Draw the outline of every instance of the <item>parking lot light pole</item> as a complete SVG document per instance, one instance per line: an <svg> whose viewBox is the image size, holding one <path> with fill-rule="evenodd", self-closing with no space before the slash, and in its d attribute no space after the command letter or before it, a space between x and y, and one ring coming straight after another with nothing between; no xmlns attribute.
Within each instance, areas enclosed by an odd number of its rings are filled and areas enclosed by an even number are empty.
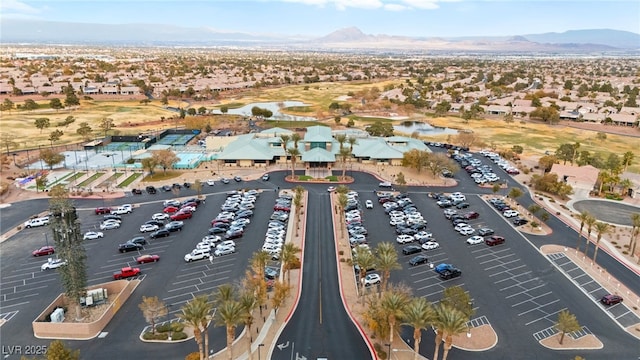
<svg viewBox="0 0 640 360"><path fill-rule="evenodd" d="M390 359L391 357L391 345L392 344L388 343L383 344L386 346L388 351L387 352L387 359Z"/></svg>
<svg viewBox="0 0 640 360"><path fill-rule="evenodd" d="M170 317L170 308L171 304L166 304L167 312L167 318L169 329L168 341L172 342L172 333Z"/></svg>

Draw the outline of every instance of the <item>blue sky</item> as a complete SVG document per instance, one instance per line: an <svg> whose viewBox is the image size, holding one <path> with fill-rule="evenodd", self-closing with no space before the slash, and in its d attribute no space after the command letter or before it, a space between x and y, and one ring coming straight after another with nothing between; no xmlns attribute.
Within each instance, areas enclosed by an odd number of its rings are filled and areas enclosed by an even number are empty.
<svg viewBox="0 0 640 360"><path fill-rule="evenodd" d="M640 0L614 1L605 0L595 1L570 0L566 1L544 0L231 0L149 0L0 0L0 20L7 18L24 18L56 21L111 24L142 23L164 24L188 27L206 27L223 31L314 36L321 36L342 28L354 26L369 34L379 34L432 37L437 36L503 36L585 29L601 29L606 28L640 33Z"/></svg>

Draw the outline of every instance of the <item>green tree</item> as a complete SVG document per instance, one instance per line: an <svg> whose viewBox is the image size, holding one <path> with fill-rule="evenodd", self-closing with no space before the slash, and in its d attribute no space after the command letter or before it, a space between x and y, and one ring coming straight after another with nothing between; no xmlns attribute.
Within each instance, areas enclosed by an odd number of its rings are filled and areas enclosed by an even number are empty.
<svg viewBox="0 0 640 360"><path fill-rule="evenodd" d="M3 111L11 111L14 107L15 106L13 102L10 99L6 98L5 98L3 102L0 106L0 110Z"/></svg>
<svg viewBox="0 0 640 360"><path fill-rule="evenodd" d="M141 160L141 165L143 169L148 171L150 175L153 175L154 171L154 169L159 165L154 157L148 157L150 158L145 158Z"/></svg>
<svg viewBox="0 0 640 360"><path fill-rule="evenodd" d="M338 153L338 157L341 159L342 165L342 178L346 180L346 165L347 161L351 156L351 152L348 148L344 147L346 148L340 148Z"/></svg>
<svg viewBox="0 0 640 360"><path fill-rule="evenodd" d="M82 137L85 141L90 139L92 134L93 130L89 125L87 122L83 122L81 123L80 123L78 128L76 131L78 135L82 136Z"/></svg>
<svg viewBox="0 0 640 360"><path fill-rule="evenodd" d="M421 297L417 297L412 299L410 303L405 308L402 317L402 324L410 326L413 328L414 347L414 360L419 359L419 348L421 341L422 330L427 328L431 323L433 321L434 313L432 308L425 298Z"/></svg>
<svg viewBox="0 0 640 360"><path fill-rule="evenodd" d="M597 221L596 217L590 216L585 221L586 226L587 224L587 233L585 249L585 256L588 256L588 249L592 231Z"/></svg>
<svg viewBox="0 0 640 360"><path fill-rule="evenodd" d="M443 297L441 303L459 311L464 314L467 320L468 321L475 312L470 294L459 286L453 286L444 289L443 293Z"/></svg>
<svg viewBox="0 0 640 360"><path fill-rule="evenodd" d="M455 170L456 166L453 160L450 159L446 154L442 153L430 153L427 160L426 167L431 173L434 178L444 170L448 170L452 172Z"/></svg>
<svg viewBox="0 0 640 360"><path fill-rule="evenodd" d="M171 168L179 161L179 157L175 153L169 149L153 151L152 158L154 158L157 165L161 167L166 175L166 170Z"/></svg>
<svg viewBox="0 0 640 360"><path fill-rule="evenodd" d="M221 325L226 327L226 336L228 356L228 360L233 360L233 341L235 337L235 330L238 325L242 323L244 311L242 304L234 300L223 302L218 306L215 314L216 318L216 325Z"/></svg>
<svg viewBox="0 0 640 360"><path fill-rule="evenodd" d="M195 116L197 111L196 110L195 108L191 108L187 109L187 114L190 116Z"/></svg>
<svg viewBox="0 0 640 360"><path fill-rule="evenodd" d="M5 148L6 150L7 155L9 154L10 150L10 148L14 148L18 146L18 143L14 141L16 135L4 132L0 134L0 148Z"/></svg>
<svg viewBox="0 0 640 360"><path fill-rule="evenodd" d="M239 296L238 303L239 301L243 311L242 320L247 330L248 335L249 334L248 343L249 349L253 340L253 336L252 327L254 320L253 312L258 305L255 293L251 291L245 290Z"/></svg>
<svg viewBox="0 0 640 360"><path fill-rule="evenodd" d="M152 329L152 333L155 334L156 322L163 317L167 316L168 312L167 306L156 296L152 297L148 297L143 296L142 301L138 306L142 312L146 322L150 324Z"/></svg>
<svg viewBox="0 0 640 360"><path fill-rule="evenodd" d="M300 259L298 255L301 253L301 249L293 243L288 242L283 245L281 254L282 266L283 270L287 277L287 284L290 284L290 270L296 268L300 268Z"/></svg>
<svg viewBox="0 0 640 360"><path fill-rule="evenodd" d="M396 329L396 325L399 319L402 319L405 313L405 308L409 305L411 298L407 292L396 289L392 289L385 292L382 297L380 303L383 310L386 315L389 326L389 343L393 343L394 334Z"/></svg>
<svg viewBox="0 0 640 360"><path fill-rule="evenodd" d="M80 299L86 295L87 282L86 263L87 258L83 242L83 237L80 225L75 208L68 196L68 192L61 186L61 191L57 191L50 194L49 206L49 210L52 215L50 222L56 249L56 253L67 262L67 265L58 268L61 280L69 306L75 308L75 318L80 320L82 316L81 312Z"/></svg>
<svg viewBox="0 0 640 360"><path fill-rule="evenodd" d="M29 111L33 110L38 109L38 105L34 100L30 99L26 99L24 102L23 109Z"/></svg>
<svg viewBox="0 0 640 360"><path fill-rule="evenodd" d="M373 268L376 260L373 254L369 249L365 249L360 247L356 247L353 256L353 264L358 266L360 270L359 273L359 277L358 281L361 289L360 296L361 294L363 305L364 303L365 286L364 279L367 273L367 269Z"/></svg>
<svg viewBox="0 0 640 360"><path fill-rule="evenodd" d="M635 157L634 153L632 151L628 151L623 154L622 162L621 163L623 167L623 172L626 171L627 171L628 166L632 165L634 157Z"/></svg>
<svg viewBox="0 0 640 360"><path fill-rule="evenodd" d="M582 211L578 216L579 221L580 219L580 226L576 248L578 252L580 248L580 242L584 226L586 222L591 216L591 214L587 211Z"/></svg>
<svg viewBox="0 0 640 360"><path fill-rule="evenodd" d="M437 104L435 108L435 114L438 115L444 115L451 109L451 105L448 101L444 100Z"/></svg>
<svg viewBox="0 0 640 360"><path fill-rule="evenodd" d="M202 106L197 109L198 114L202 115L206 114L207 110L206 107Z"/></svg>
<svg viewBox="0 0 640 360"><path fill-rule="evenodd" d="M65 99L64 101L65 107L75 106L80 105L80 102L77 96L76 96L74 88L70 85L65 87L64 86Z"/></svg>
<svg viewBox="0 0 640 360"><path fill-rule="evenodd" d="M291 159L292 173L292 179L295 179L295 168L297 161L298 156L300 156L300 151L296 148L291 148L287 149L287 152Z"/></svg>
<svg viewBox="0 0 640 360"><path fill-rule="evenodd" d="M39 129L40 131L41 134L43 130L44 129L50 127L50 120L47 118L38 118L36 119L35 120L35 127Z"/></svg>
<svg viewBox="0 0 640 360"><path fill-rule="evenodd" d="M434 325L436 329L436 345L433 360L437 360L438 358L440 344L444 338L443 360L446 360L449 352L453 344L453 336L468 331L467 320L466 316L460 311L444 304L438 304L435 308Z"/></svg>
<svg viewBox="0 0 640 360"><path fill-rule="evenodd" d="M383 137L388 137L394 135L394 131L393 127L391 123L387 122L376 121L375 123L366 127L364 130L372 136Z"/></svg>
<svg viewBox="0 0 640 360"><path fill-rule="evenodd" d="M390 276L391 270L398 270L403 268L398 261L398 255L397 251L392 243L388 242L381 242L375 249L375 265L380 271L382 275L381 292L384 293L387 288Z"/></svg>
<svg viewBox="0 0 640 360"><path fill-rule="evenodd" d="M561 334L559 341L559 344L562 344L566 333L571 332L577 331L581 329L581 327L574 314L569 313L567 310L562 310L558 315L558 319L556 323L555 322L555 327Z"/></svg>
<svg viewBox="0 0 640 360"><path fill-rule="evenodd" d="M522 190L516 187L512 187L514 188L511 188L508 194L509 197L513 199L517 199L519 197L523 195L523 194Z"/></svg>
<svg viewBox="0 0 640 360"><path fill-rule="evenodd" d="M60 130L57 129L50 133L48 140L51 142L52 147L54 143L60 140L60 138L65 134Z"/></svg>
<svg viewBox="0 0 640 360"><path fill-rule="evenodd" d="M107 137L108 133L114 126L114 120L110 118L102 118L100 122L99 127L104 133L104 136Z"/></svg>
<svg viewBox="0 0 640 360"><path fill-rule="evenodd" d="M573 144L565 143L566 144L561 144L556 151L555 155L558 159L563 161L563 164L566 164L567 160L568 161L572 162L576 155L576 150Z"/></svg>
<svg viewBox="0 0 640 360"><path fill-rule="evenodd" d="M553 165L557 163L558 163L558 157L554 155L546 155L542 157L538 160L538 164L541 169L543 169L543 172L547 173L551 170Z"/></svg>
<svg viewBox="0 0 640 360"><path fill-rule="evenodd" d="M293 141L294 145L293 147L297 149L298 149L298 144L301 139L302 139L300 135L300 134L294 132L294 133L291 134L290 140Z"/></svg>
<svg viewBox="0 0 640 360"><path fill-rule="evenodd" d="M403 153L402 163L401 161L402 166L416 169L419 174L423 168L429 164L431 157L431 152L427 151L415 149L413 149Z"/></svg>
<svg viewBox="0 0 640 360"><path fill-rule="evenodd" d="M208 296L204 295L195 297L186 303L181 309L181 313L176 316L190 326L191 326L194 332L194 339L198 346L200 356L200 360L204 360L207 355L204 350L203 337L203 332L208 329L202 327L203 322L208 324L211 319L211 312L213 307L209 301Z"/></svg>
<svg viewBox="0 0 640 360"><path fill-rule="evenodd" d="M492 192L495 194L500 191L501 187L502 186L498 183L494 183L492 186Z"/></svg>
<svg viewBox="0 0 640 360"><path fill-rule="evenodd" d="M287 146L290 139L290 135L286 134L280 134L280 136L279 136L281 141L280 142L282 149L285 155L287 154ZM285 159L285 164L286 162L286 157Z"/></svg>
<svg viewBox="0 0 640 360"><path fill-rule="evenodd" d="M597 235L594 254L593 256L593 260L594 264L596 262L596 258L598 251L600 242L603 236L607 234L611 231L611 228L609 224L601 222L596 222L595 224L595 228Z"/></svg>

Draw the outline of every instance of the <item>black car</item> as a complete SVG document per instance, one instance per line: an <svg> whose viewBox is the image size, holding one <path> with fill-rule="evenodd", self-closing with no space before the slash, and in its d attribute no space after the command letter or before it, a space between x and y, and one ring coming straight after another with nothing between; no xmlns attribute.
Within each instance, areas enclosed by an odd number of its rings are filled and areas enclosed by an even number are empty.
<svg viewBox="0 0 640 360"><path fill-rule="evenodd" d="M517 226L524 225L528 223L528 220L524 218L520 217L516 217L513 221L513 224Z"/></svg>
<svg viewBox="0 0 640 360"><path fill-rule="evenodd" d="M397 227L396 230L396 234L401 235L408 235L412 236L416 234L417 232L418 231L410 227Z"/></svg>
<svg viewBox="0 0 640 360"><path fill-rule="evenodd" d="M168 192L172 190L172 187L169 185L163 185L161 189L166 192Z"/></svg>
<svg viewBox="0 0 640 360"><path fill-rule="evenodd" d="M470 204L466 202L461 202L457 204L456 203L456 208L460 209L467 208L471 205Z"/></svg>
<svg viewBox="0 0 640 360"><path fill-rule="evenodd" d="M122 220L121 216L113 214L107 214L109 215L104 215L103 219L106 220L116 220L120 221Z"/></svg>
<svg viewBox="0 0 640 360"><path fill-rule="evenodd" d="M243 179L239 176L235 176L234 179L236 182L241 182L242 180Z"/></svg>
<svg viewBox="0 0 640 360"><path fill-rule="evenodd" d="M178 183L173 183L171 187L173 188L180 189L182 188L182 185Z"/></svg>
<svg viewBox="0 0 640 360"><path fill-rule="evenodd" d="M478 230L478 235L483 236L487 236L492 235L494 234L494 230L489 228L482 228Z"/></svg>
<svg viewBox="0 0 640 360"><path fill-rule="evenodd" d="M165 225L165 229L171 232L180 231L181 231L184 224L180 221L173 221Z"/></svg>
<svg viewBox="0 0 640 360"><path fill-rule="evenodd" d="M146 192L149 194L155 194L157 193L157 189L153 186L147 186L146 188Z"/></svg>
<svg viewBox="0 0 640 360"><path fill-rule="evenodd" d="M141 245L146 245L147 243L146 239L145 238L140 236L141 237L135 237L127 241L127 243L131 243Z"/></svg>
<svg viewBox="0 0 640 360"><path fill-rule="evenodd" d="M455 268L452 269L443 271L439 274L440 278L444 280L447 280L455 278L461 276L461 272L459 269Z"/></svg>
<svg viewBox="0 0 640 360"><path fill-rule="evenodd" d="M132 194L135 195L140 195L142 194L142 190L140 189L135 188L131 190Z"/></svg>
<svg viewBox="0 0 640 360"><path fill-rule="evenodd" d="M191 186L191 183L187 182L184 182L183 185L183 187L188 188L192 187Z"/></svg>
<svg viewBox="0 0 640 360"><path fill-rule="evenodd" d="M166 229L160 229L150 234L150 238L154 239L164 237L170 236L170 231Z"/></svg>
<svg viewBox="0 0 640 360"><path fill-rule="evenodd" d="M423 255L418 255L409 260L409 264L412 266L416 266L422 264L424 264L428 263L428 259L427 256Z"/></svg>
<svg viewBox="0 0 640 360"><path fill-rule="evenodd" d="M411 245L403 247L402 252L404 255L408 255L412 254L419 253L423 250L422 249L420 246L414 245Z"/></svg>
<svg viewBox="0 0 640 360"><path fill-rule="evenodd" d="M121 244L118 247L119 252L123 253L126 252L141 250L143 247L142 245L134 243L128 242L127 243Z"/></svg>

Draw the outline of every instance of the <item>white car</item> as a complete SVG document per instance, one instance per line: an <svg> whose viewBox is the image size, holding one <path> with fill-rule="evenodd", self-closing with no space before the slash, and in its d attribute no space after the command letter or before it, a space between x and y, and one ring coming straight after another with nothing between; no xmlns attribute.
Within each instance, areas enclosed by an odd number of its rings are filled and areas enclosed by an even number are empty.
<svg viewBox="0 0 640 360"><path fill-rule="evenodd" d="M365 203L365 207L368 209L373 209L373 202L370 200L366 200Z"/></svg>
<svg viewBox="0 0 640 360"><path fill-rule="evenodd" d="M144 224L140 226L140 232L150 232L155 231L159 229L159 226L154 224Z"/></svg>
<svg viewBox="0 0 640 360"><path fill-rule="evenodd" d="M129 214L132 212L132 208L130 207L124 207L120 206L120 207L111 210L111 214L118 215Z"/></svg>
<svg viewBox="0 0 640 360"><path fill-rule="evenodd" d="M208 242L201 242L197 244L195 249L198 250L205 250L211 252L215 247L216 246Z"/></svg>
<svg viewBox="0 0 640 360"><path fill-rule="evenodd" d="M104 222L100 225L100 229L102 230L106 230L117 229L120 227L120 223L118 222L113 221L111 222Z"/></svg>
<svg viewBox="0 0 640 360"><path fill-rule="evenodd" d="M371 273L373 274L368 274L362 279L361 280L365 287L373 285L380 284L381 282L381 278L379 274Z"/></svg>
<svg viewBox="0 0 640 360"><path fill-rule="evenodd" d="M282 239L278 239L268 238L264 241L263 245L274 245L280 248L283 246L284 242Z"/></svg>
<svg viewBox="0 0 640 360"><path fill-rule="evenodd" d="M400 218L392 218L389 223L392 226L402 225L406 224L404 220Z"/></svg>
<svg viewBox="0 0 640 360"><path fill-rule="evenodd" d="M156 213L152 215L152 220L156 220L160 221L164 220L169 219L170 215L166 213Z"/></svg>
<svg viewBox="0 0 640 360"><path fill-rule="evenodd" d="M196 209L198 209L194 206L185 206L181 208L180 211L187 212L192 212L190 213L196 212Z"/></svg>
<svg viewBox="0 0 640 360"><path fill-rule="evenodd" d="M212 179L210 179L206 181L206 184L209 186L213 186L215 185L215 181Z"/></svg>
<svg viewBox="0 0 640 360"><path fill-rule="evenodd" d="M163 207L165 208L169 206L179 207L181 205L180 201L176 200L165 200L163 203Z"/></svg>
<svg viewBox="0 0 640 360"><path fill-rule="evenodd" d="M484 242L484 238L482 236L476 235L467 239L466 242L467 244L472 245L479 244Z"/></svg>
<svg viewBox="0 0 640 360"><path fill-rule="evenodd" d="M234 241L232 240L226 240L224 241L223 241L215 247L217 248L215 249L219 249L229 247L235 247L236 245Z"/></svg>
<svg viewBox="0 0 640 360"><path fill-rule="evenodd" d="M461 223L457 224L454 228L455 231L459 231L464 228L469 228L470 226L469 224L465 223Z"/></svg>
<svg viewBox="0 0 640 360"><path fill-rule="evenodd" d="M503 216L507 218L516 217L520 215L518 211L512 210L506 210L503 214Z"/></svg>
<svg viewBox="0 0 640 360"><path fill-rule="evenodd" d="M91 231L86 233L85 233L83 237L83 240L93 240L104 237L104 234L101 232L97 232Z"/></svg>
<svg viewBox="0 0 640 360"><path fill-rule="evenodd" d="M49 218L48 216L46 217L38 218L29 220L24 223L24 226L27 228L37 227L47 225L49 224Z"/></svg>
<svg viewBox="0 0 640 360"><path fill-rule="evenodd" d="M217 249L215 250L214 255L217 256L227 255L235 253L235 248L233 247L226 247L228 248Z"/></svg>
<svg viewBox="0 0 640 360"><path fill-rule="evenodd" d="M219 236L217 235L208 235L204 237L203 237L201 241L201 242L206 243L204 242L212 244L215 243L219 242L223 239Z"/></svg>
<svg viewBox="0 0 640 360"><path fill-rule="evenodd" d="M272 252L278 252L278 254L281 250L282 249L278 246L273 244L265 243L262 248L263 251Z"/></svg>
<svg viewBox="0 0 640 360"><path fill-rule="evenodd" d="M466 236L471 235L475 233L475 230L473 228L469 227L465 228L462 228L462 229L458 231L460 235L462 235Z"/></svg>
<svg viewBox="0 0 640 360"><path fill-rule="evenodd" d="M433 239L433 234L429 232L424 231L420 231L414 235L414 239L417 241L425 240L429 239Z"/></svg>
<svg viewBox="0 0 640 360"><path fill-rule="evenodd" d="M422 245L422 249L425 250L433 250L439 248L439 243L432 241L428 241Z"/></svg>
<svg viewBox="0 0 640 360"><path fill-rule="evenodd" d="M245 226L249 224L250 223L250 219L246 218L240 218L231 222L230 225L231 227L238 226Z"/></svg>
<svg viewBox="0 0 640 360"><path fill-rule="evenodd" d="M41 271L53 269L55 269L62 266L67 265L67 261L61 259L57 259L49 258L47 262L42 265L41 266Z"/></svg>
<svg viewBox="0 0 640 360"><path fill-rule="evenodd" d="M209 258L210 254L210 251L206 249L195 249L190 253L185 255L184 258L184 262L188 262L205 259Z"/></svg>
<svg viewBox="0 0 640 360"><path fill-rule="evenodd" d="M413 236L409 235L400 235L396 237L396 242L400 244L411 243L411 242L415 241L415 238Z"/></svg>
<svg viewBox="0 0 640 360"><path fill-rule="evenodd" d="M355 245L362 243L366 243L366 236L362 234L356 234L352 236L349 239L350 244Z"/></svg>

